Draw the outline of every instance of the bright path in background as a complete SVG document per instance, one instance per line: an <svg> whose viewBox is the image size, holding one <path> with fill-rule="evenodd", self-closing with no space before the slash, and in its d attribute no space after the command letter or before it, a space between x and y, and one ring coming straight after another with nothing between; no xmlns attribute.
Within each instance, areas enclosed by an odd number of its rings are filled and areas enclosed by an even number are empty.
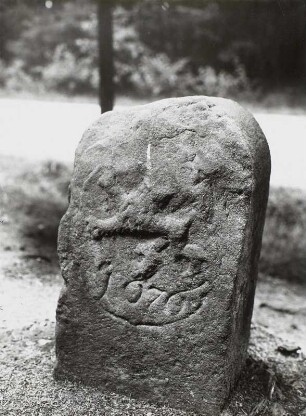
<svg viewBox="0 0 306 416"><path fill-rule="evenodd" d="M55 160L72 163L75 149L86 127L100 116L99 107L94 104L50 102L30 100L0 99L0 154L9 155L35 160ZM295 115L260 113L255 113L256 118L266 135L270 148L272 159L272 167L271 184L277 186L288 186L306 189L306 115Z"/></svg>

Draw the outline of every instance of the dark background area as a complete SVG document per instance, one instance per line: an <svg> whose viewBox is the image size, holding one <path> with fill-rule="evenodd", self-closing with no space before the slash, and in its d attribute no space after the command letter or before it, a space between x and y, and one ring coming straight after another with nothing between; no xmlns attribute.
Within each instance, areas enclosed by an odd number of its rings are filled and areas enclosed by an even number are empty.
<svg viewBox="0 0 306 416"><path fill-rule="evenodd" d="M113 8L114 32L115 82L117 94L132 94L138 96L171 96L197 94L239 97L254 101L259 100L268 93L280 91L295 100L305 93L306 57L306 2L302 0L227 0L211 1L205 0L175 1L148 0L136 1L110 1ZM97 1L75 0L55 0L51 1L33 0L1 0L0 9L0 87L11 92L23 90L44 93L57 91L66 94L96 95L98 85Z"/></svg>

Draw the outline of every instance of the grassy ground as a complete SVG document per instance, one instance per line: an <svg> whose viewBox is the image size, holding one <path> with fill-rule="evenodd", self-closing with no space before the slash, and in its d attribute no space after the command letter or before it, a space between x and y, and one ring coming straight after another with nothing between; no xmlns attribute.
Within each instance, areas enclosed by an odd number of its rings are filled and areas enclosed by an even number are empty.
<svg viewBox="0 0 306 416"><path fill-rule="evenodd" d="M266 274L306 284L306 194L296 189L276 188L272 188L270 191L269 201L267 211L260 266L261 271Z"/></svg>
<svg viewBox="0 0 306 416"><path fill-rule="evenodd" d="M56 254L56 238L58 222L67 206L67 188L71 172L64 165L53 163L29 163L18 159L0 158L0 271L1 275L0 300L0 414L4 416L35 415L77 415L178 416L186 413L167 408L161 408L112 393L71 383L58 383L53 380L52 375L55 360L54 347L55 313L56 301L62 284ZM270 198L261 263L261 273L257 290L248 361L241 378L222 416L259 416L306 415L306 321L305 316L306 280L304 263L296 267L297 258L304 259L305 247L305 217L306 201L305 196L286 190L274 189Z"/></svg>

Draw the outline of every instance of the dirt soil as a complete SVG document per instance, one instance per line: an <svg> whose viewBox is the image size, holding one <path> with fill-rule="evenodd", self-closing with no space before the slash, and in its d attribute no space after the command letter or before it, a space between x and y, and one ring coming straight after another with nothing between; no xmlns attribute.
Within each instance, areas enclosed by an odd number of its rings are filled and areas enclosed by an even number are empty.
<svg viewBox="0 0 306 416"><path fill-rule="evenodd" d="M0 299L0 415L110 415L180 416L187 413L165 407L161 408L112 393L71 383L58 383L53 380L52 373L55 361L54 340L56 303L62 283L56 252L56 243L58 223L67 206L67 189L71 170L64 165L53 163L29 163L20 159L0 158L0 272L1 276ZM295 283L261 274L258 281L248 358L243 374L222 416L258 415L263 416L306 415L306 285Z"/></svg>

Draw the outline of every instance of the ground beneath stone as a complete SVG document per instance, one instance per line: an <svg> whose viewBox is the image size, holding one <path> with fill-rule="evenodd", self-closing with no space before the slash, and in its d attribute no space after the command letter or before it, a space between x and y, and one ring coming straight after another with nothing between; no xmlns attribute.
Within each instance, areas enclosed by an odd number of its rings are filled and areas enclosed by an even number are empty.
<svg viewBox="0 0 306 416"><path fill-rule="evenodd" d="M58 222L66 207L66 195L70 172L64 165L53 163L33 163L11 158L0 158L1 209L0 216L0 274L1 278L0 295L0 415L53 415L115 415L178 416L186 413L168 408L161 408L112 393L71 383L58 383L53 380L52 373L55 361L54 341L56 301L62 284L56 254L56 238ZM306 415L306 286L261 274L257 288L248 360L244 371L227 407L222 416L263 415Z"/></svg>

